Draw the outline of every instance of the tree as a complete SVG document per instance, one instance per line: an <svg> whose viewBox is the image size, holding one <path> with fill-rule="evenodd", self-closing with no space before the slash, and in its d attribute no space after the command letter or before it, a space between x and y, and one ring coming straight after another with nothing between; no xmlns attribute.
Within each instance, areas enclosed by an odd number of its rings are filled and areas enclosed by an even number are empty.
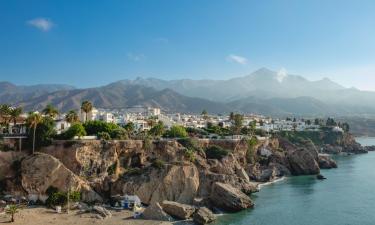
<svg viewBox="0 0 375 225"><path fill-rule="evenodd" d="M47 146L51 144L53 139L56 137L55 122L51 117L47 116L43 117L41 117L41 122L37 125L35 133L35 149L37 149L43 146ZM30 138L27 143L30 147L31 149L32 145L31 137L33 137L33 129L28 129L28 133ZM30 127L30 123L27 122L28 127Z"/></svg>
<svg viewBox="0 0 375 225"><path fill-rule="evenodd" d="M36 153L35 152L35 145L36 133L36 129L38 125L38 124L42 122L42 116L38 113L30 113L27 119L27 123L29 124L29 127L33 129L33 137L32 154Z"/></svg>
<svg viewBox="0 0 375 225"><path fill-rule="evenodd" d="M208 114L207 110L204 109L201 114L206 121L208 118Z"/></svg>
<svg viewBox="0 0 375 225"><path fill-rule="evenodd" d="M65 120L69 123L71 124L76 123L79 121L79 117L77 113L75 112L77 111L71 110L65 115Z"/></svg>
<svg viewBox="0 0 375 225"><path fill-rule="evenodd" d="M21 115L23 110L22 109L21 107L13 107L15 108L11 108L10 113L10 119L13 121L14 125L15 126L17 122L17 120L20 116Z"/></svg>
<svg viewBox="0 0 375 225"><path fill-rule="evenodd" d="M81 107L81 109L84 113L85 111L85 122L88 121L88 113L92 111L93 107L92 103L89 101L83 101Z"/></svg>
<svg viewBox="0 0 375 225"><path fill-rule="evenodd" d="M135 126L133 122L128 122L124 127L123 125L124 129L125 129L130 133L134 132L135 128Z"/></svg>
<svg viewBox="0 0 375 225"><path fill-rule="evenodd" d="M239 114L235 114L234 116L232 129L233 129L234 134L239 134L243 125L243 115Z"/></svg>
<svg viewBox="0 0 375 225"><path fill-rule="evenodd" d="M306 124L309 125L311 125L311 120L309 118L307 121L306 119Z"/></svg>
<svg viewBox="0 0 375 225"><path fill-rule="evenodd" d="M42 110L44 111L42 111L44 115L48 116L54 119L59 113L57 109L51 104L49 104Z"/></svg>
<svg viewBox="0 0 375 225"><path fill-rule="evenodd" d="M18 214L18 207L15 205L9 205L7 209L6 208L6 213L9 214L10 214L11 218L11 222L14 222L15 221L14 217L17 212Z"/></svg>
<svg viewBox="0 0 375 225"><path fill-rule="evenodd" d="M337 124L334 119L329 117L328 119L327 117L326 126L336 126Z"/></svg>
<svg viewBox="0 0 375 225"><path fill-rule="evenodd" d="M156 137L159 136L163 135L164 131L165 133L164 123L161 121L160 120L157 124L150 129L149 134L151 134L151 135Z"/></svg>
<svg viewBox="0 0 375 225"><path fill-rule="evenodd" d="M229 119L229 120L233 121L234 119L234 112L230 112Z"/></svg>
<svg viewBox="0 0 375 225"><path fill-rule="evenodd" d="M0 104L0 118L2 121L2 125L6 127L7 128L9 127L10 117L11 108L10 106L6 104L2 104L1 106Z"/></svg>
<svg viewBox="0 0 375 225"><path fill-rule="evenodd" d="M188 136L188 133L187 133L185 128L182 126L178 125L174 125L174 127L173 125L167 133L167 136L173 138L183 138Z"/></svg>
<svg viewBox="0 0 375 225"><path fill-rule="evenodd" d="M249 125L249 130L252 136L253 135L254 135L256 128L256 121L254 120L250 122Z"/></svg>
<svg viewBox="0 0 375 225"><path fill-rule="evenodd" d="M346 122L345 122L341 124L341 126L344 131L345 132L349 132L350 128L349 124Z"/></svg>

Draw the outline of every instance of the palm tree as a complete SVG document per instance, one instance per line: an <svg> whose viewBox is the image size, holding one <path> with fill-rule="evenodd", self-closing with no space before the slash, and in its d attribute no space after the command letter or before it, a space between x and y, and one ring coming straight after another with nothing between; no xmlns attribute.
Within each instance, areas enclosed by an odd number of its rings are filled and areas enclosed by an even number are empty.
<svg viewBox="0 0 375 225"><path fill-rule="evenodd" d="M14 125L15 126L17 122L17 120L20 116L22 113L23 109L20 107L13 107L15 108L11 108L10 113L10 119L13 121Z"/></svg>
<svg viewBox="0 0 375 225"><path fill-rule="evenodd" d="M7 128L9 128L10 116L11 108L10 106L6 104L2 104L1 106L0 104L0 119L2 119L2 124Z"/></svg>
<svg viewBox="0 0 375 225"><path fill-rule="evenodd" d="M15 205L9 205L7 209L6 208L6 213L11 215L11 222L14 222L15 221L14 216L18 211L18 207Z"/></svg>
<svg viewBox="0 0 375 225"><path fill-rule="evenodd" d="M59 113L58 111L53 105L49 104L43 109L43 112L42 110L43 114L52 118L55 118Z"/></svg>
<svg viewBox="0 0 375 225"><path fill-rule="evenodd" d="M35 150L35 143L36 129L38 125L38 124L42 122L42 116L38 113L30 113L27 119L28 125L29 123L30 128L33 128L33 141L32 154L34 154Z"/></svg>
<svg viewBox="0 0 375 225"><path fill-rule="evenodd" d="M79 118L77 114L74 110L70 110L65 116L65 120L69 123L71 124L75 123L79 121Z"/></svg>
<svg viewBox="0 0 375 225"><path fill-rule="evenodd" d="M85 123L88 119L88 113L92 111L93 107L92 103L89 101L84 101L83 103L82 101L81 109L84 113L85 111Z"/></svg>

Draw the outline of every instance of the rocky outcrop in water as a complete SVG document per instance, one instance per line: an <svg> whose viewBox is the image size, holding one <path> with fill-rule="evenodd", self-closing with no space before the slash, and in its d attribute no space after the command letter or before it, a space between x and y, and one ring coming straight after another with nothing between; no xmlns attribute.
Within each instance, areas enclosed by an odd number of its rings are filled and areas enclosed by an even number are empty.
<svg viewBox="0 0 375 225"><path fill-rule="evenodd" d="M326 169L337 168L337 163L327 155L319 155L319 161L318 159L319 167L322 169Z"/></svg>

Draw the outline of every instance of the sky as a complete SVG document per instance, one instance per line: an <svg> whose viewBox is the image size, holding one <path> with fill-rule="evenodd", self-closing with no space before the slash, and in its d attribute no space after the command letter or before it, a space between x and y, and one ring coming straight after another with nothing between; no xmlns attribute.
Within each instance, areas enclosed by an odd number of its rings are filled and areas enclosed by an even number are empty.
<svg viewBox="0 0 375 225"><path fill-rule="evenodd" d="M375 1L371 0L267 0L263 1L239 0L113 0L106 1L96 0L0 0L0 80L25 85L44 83L62 83L82 87L98 86L122 79L133 79L137 77L154 77L164 79L225 79L247 75L261 67L301 75L312 81L327 77L347 87L354 87L365 90L375 90Z"/></svg>

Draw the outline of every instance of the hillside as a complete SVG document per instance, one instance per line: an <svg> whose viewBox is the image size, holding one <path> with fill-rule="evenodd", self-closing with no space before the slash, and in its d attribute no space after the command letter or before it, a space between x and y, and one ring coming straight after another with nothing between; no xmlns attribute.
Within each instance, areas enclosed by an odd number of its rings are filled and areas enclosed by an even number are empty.
<svg viewBox="0 0 375 225"><path fill-rule="evenodd" d="M47 94L18 103L28 110L35 110L40 109L51 103L57 107L62 111L67 111L71 109L79 109L82 101L87 100L91 101L96 107L112 109L119 108L129 107L137 105L159 107L163 110L171 112L192 112L199 113L206 108L215 113L228 112L231 110L224 104L215 102L199 98L186 97L169 89L165 89L160 91L148 87L137 85L127 85L120 82L116 82L108 85L96 88L68 90L59 91Z"/></svg>

